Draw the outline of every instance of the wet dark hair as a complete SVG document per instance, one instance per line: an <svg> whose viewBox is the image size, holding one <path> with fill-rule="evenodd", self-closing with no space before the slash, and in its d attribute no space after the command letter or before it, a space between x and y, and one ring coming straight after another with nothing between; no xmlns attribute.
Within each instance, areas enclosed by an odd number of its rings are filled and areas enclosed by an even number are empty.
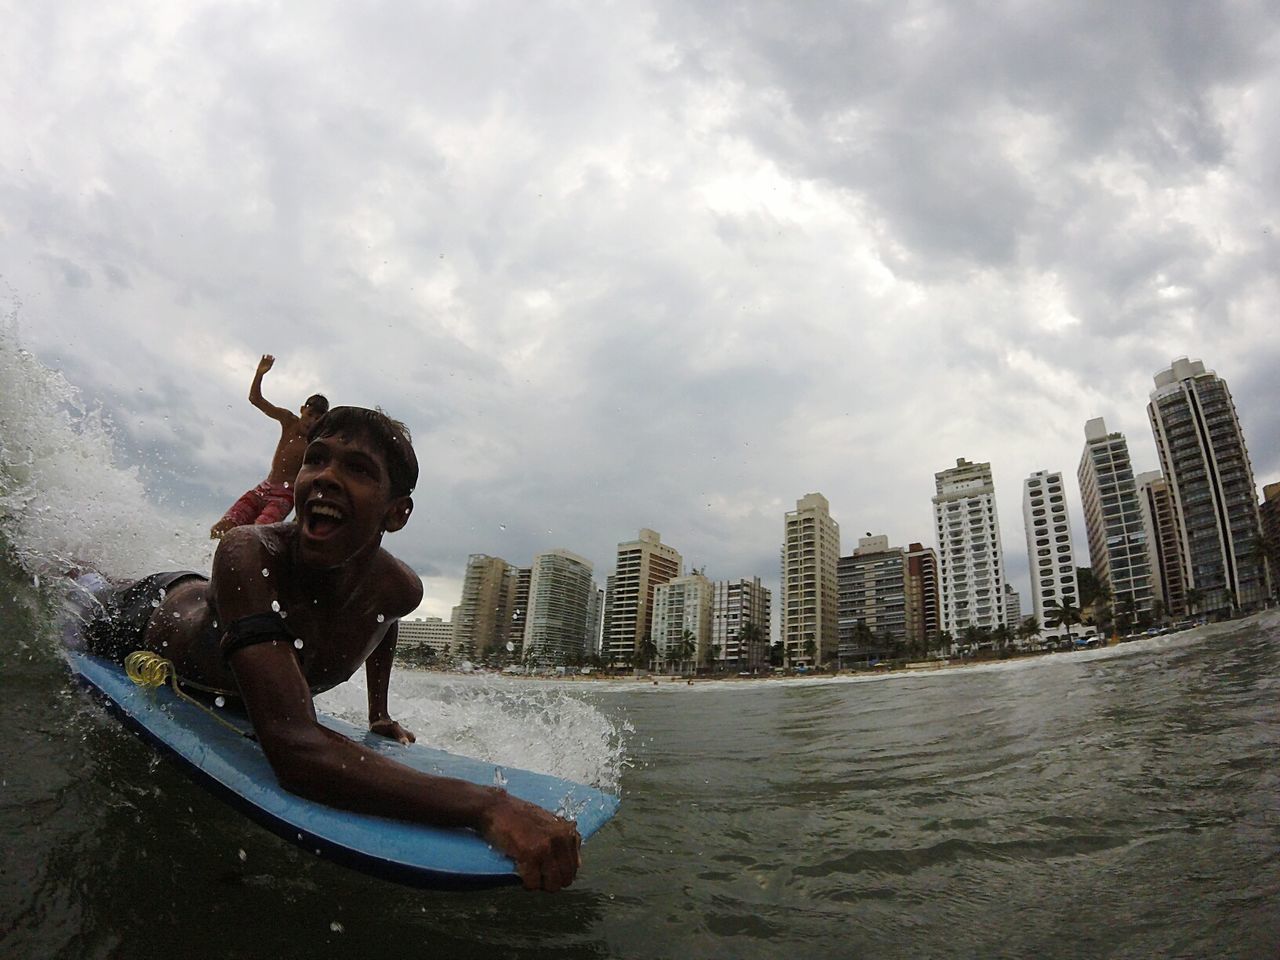
<svg viewBox="0 0 1280 960"><path fill-rule="evenodd" d="M327 413L330 408L329 401L324 395L318 394L314 394L305 401L304 406L313 410L317 416L322 416Z"/></svg>
<svg viewBox="0 0 1280 960"><path fill-rule="evenodd" d="M419 469L409 430L404 424L387 416L382 410L348 406L338 406L329 410L311 427L307 438L309 443L317 439L343 434L354 434L368 439L383 455L390 481L392 496L409 496L416 485Z"/></svg>

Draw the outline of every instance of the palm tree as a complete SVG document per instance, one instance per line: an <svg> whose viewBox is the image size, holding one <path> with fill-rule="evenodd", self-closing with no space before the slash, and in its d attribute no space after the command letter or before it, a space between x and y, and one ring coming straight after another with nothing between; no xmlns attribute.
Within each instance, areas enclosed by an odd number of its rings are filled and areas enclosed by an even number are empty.
<svg viewBox="0 0 1280 960"><path fill-rule="evenodd" d="M640 644L637 653L635 666L640 667L645 667L650 670L655 669L655 662L658 656L658 650L656 644L651 636L646 635Z"/></svg>
<svg viewBox="0 0 1280 960"><path fill-rule="evenodd" d="M943 651L944 655L949 657L954 640L953 636L950 631L944 630L939 633L938 638L939 647Z"/></svg>
<svg viewBox="0 0 1280 960"><path fill-rule="evenodd" d="M686 628L682 631L681 638L676 645L675 650L676 658L680 665L681 672L683 673L683 664L693 659L696 652L696 635L690 630Z"/></svg>
<svg viewBox="0 0 1280 960"><path fill-rule="evenodd" d="M811 635L803 644L804 655L811 661L811 666L816 666L816 644Z"/></svg>
<svg viewBox="0 0 1280 960"><path fill-rule="evenodd" d="M1081 611L1068 600L1054 600L1047 605L1045 610L1047 626L1051 627L1066 626L1068 634L1068 639L1073 642L1072 625L1082 623Z"/></svg>
<svg viewBox="0 0 1280 960"><path fill-rule="evenodd" d="M1018 636L1024 641L1028 641L1040 632L1040 624L1038 618L1033 615L1027 617L1022 620L1018 627Z"/></svg>
<svg viewBox="0 0 1280 960"><path fill-rule="evenodd" d="M746 622L739 631L739 637L740 651L746 649L746 667L753 670L760 666L763 658L763 652L760 648L761 643L767 640L764 632L759 625L752 622Z"/></svg>
<svg viewBox="0 0 1280 960"><path fill-rule="evenodd" d="M1190 587L1185 590L1185 600L1188 610L1194 615L1199 614L1199 607L1204 599L1204 595L1202 591L1194 587Z"/></svg>

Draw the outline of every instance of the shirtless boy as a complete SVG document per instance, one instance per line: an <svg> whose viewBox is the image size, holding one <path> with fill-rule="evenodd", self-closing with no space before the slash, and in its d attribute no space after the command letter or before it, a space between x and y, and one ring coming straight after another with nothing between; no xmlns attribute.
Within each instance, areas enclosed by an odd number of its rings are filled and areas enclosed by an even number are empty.
<svg viewBox="0 0 1280 960"><path fill-rule="evenodd" d="M348 679L362 663L366 670L370 730L405 743L415 738L388 714L387 691L397 636L397 620L419 606L423 588L416 573L381 547L383 533L400 530L409 519L418 469L407 429L378 411L338 406L313 425L295 484L298 512L297 521L241 526L227 531L215 553L211 580L192 572L158 574L134 584L106 602L112 616L91 646L120 657L141 646L163 654L189 686L240 697L274 773L284 788L313 800L353 811L438 825L473 829L513 859L526 888L554 891L571 883L579 865L580 838L573 824L495 788L418 773L318 724L311 697Z"/></svg>
<svg viewBox="0 0 1280 960"><path fill-rule="evenodd" d="M275 451L269 476L256 487L246 492L209 531L211 539L220 539L229 529L246 524L268 524L283 521L294 507L294 492L291 486L299 468L310 428L329 408L328 400L320 393L310 396L300 409L300 416L272 404L263 397L261 387L263 377L273 366L275 357L264 354L259 363L249 391L249 401L268 416L278 421L281 427L281 436Z"/></svg>

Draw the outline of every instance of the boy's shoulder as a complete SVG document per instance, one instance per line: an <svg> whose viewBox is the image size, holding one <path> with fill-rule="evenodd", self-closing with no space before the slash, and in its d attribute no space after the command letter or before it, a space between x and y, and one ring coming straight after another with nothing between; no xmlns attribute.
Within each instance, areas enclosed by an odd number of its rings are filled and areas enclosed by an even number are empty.
<svg viewBox="0 0 1280 960"><path fill-rule="evenodd" d="M410 566L390 553L383 547L379 547L377 558L379 583L390 603L395 604L392 611L395 616L402 616L416 609L421 602L423 591L422 580Z"/></svg>

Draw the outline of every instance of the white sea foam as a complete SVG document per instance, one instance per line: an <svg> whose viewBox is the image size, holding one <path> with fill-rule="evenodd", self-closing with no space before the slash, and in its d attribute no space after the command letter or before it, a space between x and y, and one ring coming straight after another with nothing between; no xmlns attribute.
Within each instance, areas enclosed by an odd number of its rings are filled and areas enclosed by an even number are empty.
<svg viewBox="0 0 1280 960"><path fill-rule="evenodd" d="M393 716L425 745L490 761L497 767L518 767L590 784L610 791L617 790L624 762L624 739L631 732L625 721L612 721L596 706L583 699L583 690L572 691L565 685L508 679L491 675L458 676L399 668L394 673L389 706ZM362 674L316 699L318 707L359 725L367 718L367 695Z"/></svg>
<svg viewBox="0 0 1280 960"><path fill-rule="evenodd" d="M208 569L213 550L200 524L174 516L150 500L136 468L119 465L114 454L112 429L100 410L87 408L75 387L20 346L16 306L11 306L0 320L0 462L0 532L22 565L34 574L63 572L72 567L92 567L112 579L131 579L159 569Z"/></svg>

